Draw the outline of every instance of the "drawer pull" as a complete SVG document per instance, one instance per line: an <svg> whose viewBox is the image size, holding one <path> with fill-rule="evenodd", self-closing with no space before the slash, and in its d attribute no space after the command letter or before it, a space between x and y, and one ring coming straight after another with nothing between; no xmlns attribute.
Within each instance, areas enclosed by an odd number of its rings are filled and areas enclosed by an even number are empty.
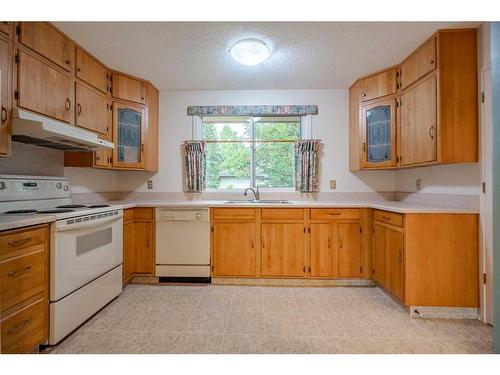
<svg viewBox="0 0 500 375"><path fill-rule="evenodd" d="M1 123L6 122L6 121L8 117L8 113L7 109L3 104L1 107L1 122L3 122Z"/></svg>
<svg viewBox="0 0 500 375"><path fill-rule="evenodd" d="M18 323L11 328L6 332L9 334L15 334L19 332L32 322L32 318L31 316Z"/></svg>
<svg viewBox="0 0 500 375"><path fill-rule="evenodd" d="M339 212L329 212L328 215L330 216L334 216L341 215L341 213Z"/></svg>
<svg viewBox="0 0 500 375"><path fill-rule="evenodd" d="M30 237L29 237L19 240L8 242L8 246L14 247L18 247L23 245L33 240L32 239L31 237Z"/></svg>
<svg viewBox="0 0 500 375"><path fill-rule="evenodd" d="M332 238L328 237L328 247L330 250L331 246L331 239Z"/></svg>
<svg viewBox="0 0 500 375"><path fill-rule="evenodd" d="M65 103L65 107L66 111L69 111L71 108L71 102L69 98L66 98Z"/></svg>
<svg viewBox="0 0 500 375"><path fill-rule="evenodd" d="M250 240L251 247L253 250L254 246L254 237L252 236L251 235Z"/></svg>
<svg viewBox="0 0 500 375"><path fill-rule="evenodd" d="M382 219L388 221L392 220L391 219L391 217L386 216L382 216Z"/></svg>
<svg viewBox="0 0 500 375"><path fill-rule="evenodd" d="M19 276L23 274L31 271L33 266L29 265L27 266L26 266L24 270L19 270L11 271L6 275L9 277L14 278Z"/></svg>

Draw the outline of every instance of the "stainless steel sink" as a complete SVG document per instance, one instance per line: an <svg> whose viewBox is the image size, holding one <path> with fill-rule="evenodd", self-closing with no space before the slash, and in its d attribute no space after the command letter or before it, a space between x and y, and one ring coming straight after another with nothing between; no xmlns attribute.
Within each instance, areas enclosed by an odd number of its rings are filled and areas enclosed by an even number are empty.
<svg viewBox="0 0 500 375"><path fill-rule="evenodd" d="M269 199L257 200L253 199L255 200L231 200L224 202L227 204L292 204L292 202L288 200L275 200Z"/></svg>

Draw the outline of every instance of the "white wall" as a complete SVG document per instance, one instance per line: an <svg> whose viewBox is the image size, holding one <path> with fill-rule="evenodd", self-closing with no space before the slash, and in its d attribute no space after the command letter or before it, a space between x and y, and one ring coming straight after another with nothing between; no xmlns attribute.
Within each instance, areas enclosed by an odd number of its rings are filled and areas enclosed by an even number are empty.
<svg viewBox="0 0 500 375"><path fill-rule="evenodd" d="M320 180L320 190L324 192L329 191L329 179L337 179L337 191L350 192L394 191L395 187L395 172L374 172L370 171L353 174L348 171L348 90L267 90L265 91L164 91L160 92L159 173L153 176L154 191L163 192L181 192L183 188L182 183L182 162L181 143L191 137L191 117L187 116L187 107L191 105L286 104L316 104L319 108L319 115L313 117L313 137L321 139L324 143L321 161ZM118 172L120 183L117 190L128 190L147 191L145 185L148 175L143 173Z"/></svg>

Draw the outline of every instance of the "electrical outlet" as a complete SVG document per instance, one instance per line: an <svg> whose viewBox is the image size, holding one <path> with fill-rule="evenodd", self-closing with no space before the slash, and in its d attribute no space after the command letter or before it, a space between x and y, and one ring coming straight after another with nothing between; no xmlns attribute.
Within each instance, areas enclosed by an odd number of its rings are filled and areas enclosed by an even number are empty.
<svg viewBox="0 0 500 375"><path fill-rule="evenodd" d="M416 190L418 191L422 189L422 179L416 179Z"/></svg>
<svg viewBox="0 0 500 375"><path fill-rule="evenodd" d="M330 189L336 189L336 180L330 180Z"/></svg>
<svg viewBox="0 0 500 375"><path fill-rule="evenodd" d="M153 182L152 180L148 180L147 183L147 189L153 189Z"/></svg>

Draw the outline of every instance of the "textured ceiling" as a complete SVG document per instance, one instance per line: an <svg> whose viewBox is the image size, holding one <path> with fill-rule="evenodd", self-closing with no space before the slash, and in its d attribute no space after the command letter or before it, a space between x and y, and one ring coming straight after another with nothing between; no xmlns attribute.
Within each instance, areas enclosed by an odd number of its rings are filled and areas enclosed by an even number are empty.
<svg viewBox="0 0 500 375"><path fill-rule="evenodd" d="M239 89L309 89L348 88L357 77L391 65L399 61L439 28L470 27L478 26L478 23L424 22L150 22L54 22L60 29L106 64L114 69L151 80L160 90L216 90ZM245 37L256 37L264 40L271 46L272 54L268 60L258 66L243 66L233 60L227 51L234 42Z"/></svg>

